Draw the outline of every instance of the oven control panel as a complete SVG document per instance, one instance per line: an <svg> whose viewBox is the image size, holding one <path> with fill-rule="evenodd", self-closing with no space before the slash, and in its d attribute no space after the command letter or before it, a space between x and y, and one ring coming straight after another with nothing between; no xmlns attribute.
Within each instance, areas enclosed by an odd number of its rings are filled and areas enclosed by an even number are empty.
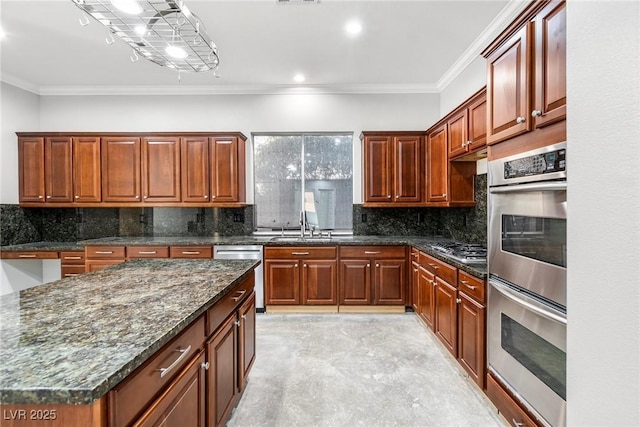
<svg viewBox="0 0 640 427"><path fill-rule="evenodd" d="M504 162L504 179L510 179L566 171L566 148L515 159Z"/></svg>

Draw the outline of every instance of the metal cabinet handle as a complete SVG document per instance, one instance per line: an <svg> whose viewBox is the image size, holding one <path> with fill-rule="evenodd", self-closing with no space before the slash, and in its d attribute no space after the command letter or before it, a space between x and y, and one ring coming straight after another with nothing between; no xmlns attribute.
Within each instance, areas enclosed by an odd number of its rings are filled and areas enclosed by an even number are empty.
<svg viewBox="0 0 640 427"><path fill-rule="evenodd" d="M99 254L112 254L115 252L111 251L97 251L94 253Z"/></svg>
<svg viewBox="0 0 640 427"><path fill-rule="evenodd" d="M521 124L525 122L526 120L526 118L521 116L516 118L516 123Z"/></svg>
<svg viewBox="0 0 640 427"><path fill-rule="evenodd" d="M391 197L391 195L387 195L387 199L390 199Z"/></svg>
<svg viewBox="0 0 640 427"><path fill-rule="evenodd" d="M234 321L234 324L238 327L240 327L241 323L239 320L238 321Z"/></svg>
<svg viewBox="0 0 640 427"><path fill-rule="evenodd" d="M462 143L461 141L461 147L464 148L466 144L465 144L464 140Z"/></svg>
<svg viewBox="0 0 640 427"><path fill-rule="evenodd" d="M136 194L135 199L139 199L140 197L141 196L137 195Z"/></svg>
<svg viewBox="0 0 640 427"><path fill-rule="evenodd" d="M207 199L208 197L208 195L204 195L203 198Z"/></svg>
<svg viewBox="0 0 640 427"><path fill-rule="evenodd" d="M201 365L201 366L204 370L208 370L210 366L210 363L208 362L203 362Z"/></svg>
<svg viewBox="0 0 640 427"><path fill-rule="evenodd" d="M37 255L35 254L19 254L18 257L21 258L36 258Z"/></svg>
<svg viewBox="0 0 640 427"><path fill-rule="evenodd" d="M151 255L152 254L157 254L157 251L140 251L139 254Z"/></svg>
<svg viewBox="0 0 640 427"><path fill-rule="evenodd" d="M376 263L376 268L379 268L380 266L380 264Z"/></svg>
<svg viewBox="0 0 640 427"><path fill-rule="evenodd" d="M244 314L241 316L241 318L246 320L247 316L248 315Z"/></svg>
<svg viewBox="0 0 640 427"><path fill-rule="evenodd" d="M459 298L456 298L456 303L459 304L463 301Z"/></svg>
<svg viewBox="0 0 640 427"><path fill-rule="evenodd" d="M475 286L469 285L467 281L461 280L460 279L460 283L467 287L468 288L472 290L476 290L477 287Z"/></svg>
<svg viewBox="0 0 640 427"><path fill-rule="evenodd" d="M185 255L199 255L200 253L200 251L182 251L182 254Z"/></svg>
<svg viewBox="0 0 640 427"><path fill-rule="evenodd" d="M370 264L366 264L366 267L369 268L370 268Z"/></svg>
<svg viewBox="0 0 640 427"><path fill-rule="evenodd" d="M540 117L542 114L543 113L539 110L534 110L531 112L531 116L534 117Z"/></svg>
<svg viewBox="0 0 640 427"><path fill-rule="evenodd" d="M49 195L45 197L47 198L45 199L50 199L53 197Z"/></svg>
<svg viewBox="0 0 640 427"><path fill-rule="evenodd" d="M185 349L180 349L176 350L176 351L181 353L179 357L166 368L159 368L160 374L161 379L165 376L181 362L187 355L191 349L191 345L190 345Z"/></svg>
<svg viewBox="0 0 640 427"><path fill-rule="evenodd" d="M378 251L366 251L363 253L371 255L372 254L379 254L382 252Z"/></svg>
<svg viewBox="0 0 640 427"><path fill-rule="evenodd" d="M238 295L232 298L234 301L235 302L239 301L246 292L246 290L240 290Z"/></svg>
<svg viewBox="0 0 640 427"><path fill-rule="evenodd" d="M144 197L143 195L143 199L147 199L149 197L145 195Z"/></svg>
<svg viewBox="0 0 640 427"><path fill-rule="evenodd" d="M513 425L515 427L526 427L526 424L518 421L517 422L515 418L512 419Z"/></svg>
<svg viewBox="0 0 640 427"><path fill-rule="evenodd" d="M307 264L303 264L303 267L306 268L309 266Z"/></svg>
<svg viewBox="0 0 640 427"><path fill-rule="evenodd" d="M413 269L414 272L418 272L418 269Z"/></svg>
<svg viewBox="0 0 640 427"><path fill-rule="evenodd" d="M437 269L440 267L435 264L429 263L428 263L428 265L435 269Z"/></svg>
<svg viewBox="0 0 640 427"><path fill-rule="evenodd" d="M66 277L74 277L80 275L77 273L67 273L63 276Z"/></svg>
<svg viewBox="0 0 640 427"><path fill-rule="evenodd" d="M292 252L292 255L309 255L309 252Z"/></svg>
<svg viewBox="0 0 640 427"><path fill-rule="evenodd" d="M77 195L76 194L75 199L79 199L81 197Z"/></svg>
<svg viewBox="0 0 640 427"><path fill-rule="evenodd" d="M67 260L79 260L83 258L80 256L65 256L64 259Z"/></svg>
<svg viewBox="0 0 640 427"><path fill-rule="evenodd" d="M212 200L213 199L217 197L214 195L211 196Z"/></svg>

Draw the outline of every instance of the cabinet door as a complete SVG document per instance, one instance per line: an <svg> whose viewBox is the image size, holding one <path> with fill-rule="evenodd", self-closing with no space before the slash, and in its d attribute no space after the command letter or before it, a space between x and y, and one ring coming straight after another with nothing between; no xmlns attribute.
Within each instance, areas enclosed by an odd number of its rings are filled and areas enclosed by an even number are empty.
<svg viewBox="0 0 640 427"><path fill-rule="evenodd" d="M302 304L309 305L336 305L338 300L337 295L337 261L333 260L304 260L302 263L302 281L303 285L302 294Z"/></svg>
<svg viewBox="0 0 640 427"><path fill-rule="evenodd" d="M534 118L536 129L564 119L566 115L566 3L562 1L553 1L538 13L535 20L536 47L535 56L535 99L534 108L531 114Z"/></svg>
<svg viewBox="0 0 640 427"><path fill-rule="evenodd" d="M140 138L116 137L106 137L101 139L102 171L102 190L104 202L137 202L141 201L140 197L141 189L140 174L141 176L140 161Z"/></svg>
<svg viewBox="0 0 640 427"><path fill-rule="evenodd" d="M460 303L458 309L458 361L468 373L473 381L482 389L484 388L485 374L485 307L466 295L464 292L459 292Z"/></svg>
<svg viewBox="0 0 640 427"><path fill-rule="evenodd" d="M234 407L237 390L237 337L236 316L232 314L218 330L213 337L207 344L207 360L209 364L207 387L208 413L208 426L217 426L224 425Z"/></svg>
<svg viewBox="0 0 640 427"><path fill-rule="evenodd" d="M487 58L488 73L487 90L488 115L487 144L492 144L521 134L531 130L530 101L529 87L531 75L530 71L531 57L530 35L532 28L531 23L528 23Z"/></svg>
<svg viewBox="0 0 640 427"><path fill-rule="evenodd" d="M419 302L420 298L419 291L419 264L416 262L412 262L411 279L411 305L416 315L419 315Z"/></svg>
<svg viewBox="0 0 640 427"><path fill-rule="evenodd" d="M300 295L300 283L299 260L265 260L265 300L267 305L273 305L277 304L284 305L299 305L301 300Z"/></svg>
<svg viewBox="0 0 640 427"><path fill-rule="evenodd" d="M427 202L446 202L448 190L448 176L447 125L443 124L429 135L427 147L427 159L428 163L427 172Z"/></svg>
<svg viewBox="0 0 640 427"><path fill-rule="evenodd" d="M421 164L420 160L421 156L421 137L417 136L410 136L406 137L394 137L394 158L395 172L393 177L394 185L395 201L402 202L421 202Z"/></svg>
<svg viewBox="0 0 640 427"><path fill-rule="evenodd" d="M239 392L243 391L246 384L249 372L255 359L256 345L256 308L255 291L242 305L239 309L240 322L238 342L239 346L238 352L239 358L238 386Z"/></svg>
<svg viewBox="0 0 640 427"><path fill-rule="evenodd" d="M436 335L450 352L456 357L457 353L457 293L456 288L452 286L438 277L436 277L435 296L435 331Z"/></svg>
<svg viewBox="0 0 640 427"><path fill-rule="evenodd" d="M419 314L423 321L433 330L435 325L434 310L435 312L435 277L431 272L420 266L419 273Z"/></svg>
<svg viewBox="0 0 640 427"><path fill-rule="evenodd" d="M340 294L339 303L342 305L368 305L372 303L371 282L371 265L369 260L340 260Z"/></svg>
<svg viewBox="0 0 640 427"><path fill-rule="evenodd" d="M45 147L44 138L19 138L18 143L19 175L19 202L45 202L45 163L44 165Z"/></svg>
<svg viewBox="0 0 640 427"><path fill-rule="evenodd" d="M467 150L470 152L478 150L486 145L487 133L486 129L487 119L487 107L486 94L483 94L480 98L470 104L467 110L468 124L468 139Z"/></svg>
<svg viewBox="0 0 640 427"><path fill-rule="evenodd" d="M180 152L179 139L175 138L158 137L156 138L142 138L142 193L143 201L148 202L178 202L181 200L180 195Z"/></svg>
<svg viewBox="0 0 640 427"><path fill-rule="evenodd" d="M449 158L451 158L467 152L468 134L467 136L468 125L467 110L466 108L454 115L448 120L448 134L449 142L448 140Z"/></svg>
<svg viewBox="0 0 640 427"><path fill-rule="evenodd" d="M390 147L392 142L391 137L365 137L364 144L364 176L365 202L386 202L391 201L392 186L391 179L392 174L394 173Z"/></svg>
<svg viewBox="0 0 640 427"><path fill-rule="evenodd" d="M374 260L375 264L374 291L374 304L379 305L405 305L406 274L405 272L406 264L406 260Z"/></svg>
<svg viewBox="0 0 640 427"><path fill-rule="evenodd" d="M47 202L73 202L72 167L72 143L71 138L65 137L50 137L45 139L45 181L46 185L45 194L45 198Z"/></svg>
<svg viewBox="0 0 640 427"><path fill-rule="evenodd" d="M199 203L208 202L210 197L209 142L207 137L187 137L181 139L181 160L182 202L195 202Z"/></svg>
<svg viewBox="0 0 640 427"><path fill-rule="evenodd" d="M210 152L211 164L210 169L211 185L211 202L237 202L239 193L238 184L238 138L233 137L231 138L210 138Z"/></svg>
<svg viewBox="0 0 640 427"><path fill-rule="evenodd" d="M101 170L100 161L101 157L100 150L100 137L73 137L73 175L74 201L83 203L90 202L101 202Z"/></svg>
<svg viewBox="0 0 640 427"><path fill-rule="evenodd" d="M166 426L202 427L206 426L205 411L206 400L205 395L205 370L202 366L205 358L202 351L168 387L141 417L132 426L137 427Z"/></svg>

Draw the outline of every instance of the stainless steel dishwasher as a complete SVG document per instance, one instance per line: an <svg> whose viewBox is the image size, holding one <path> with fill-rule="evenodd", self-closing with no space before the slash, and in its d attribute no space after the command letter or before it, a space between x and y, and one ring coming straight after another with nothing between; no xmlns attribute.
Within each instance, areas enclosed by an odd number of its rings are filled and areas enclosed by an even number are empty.
<svg viewBox="0 0 640 427"><path fill-rule="evenodd" d="M263 255L263 249L261 245L218 245L214 247L214 259L253 259L262 261ZM264 312L264 297L263 274L263 264L261 263L255 270L255 279L256 307L258 312Z"/></svg>

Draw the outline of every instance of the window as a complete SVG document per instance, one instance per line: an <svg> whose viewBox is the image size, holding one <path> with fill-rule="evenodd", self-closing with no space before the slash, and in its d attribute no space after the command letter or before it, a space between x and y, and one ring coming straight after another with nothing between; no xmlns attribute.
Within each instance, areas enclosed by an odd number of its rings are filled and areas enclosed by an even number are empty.
<svg viewBox="0 0 640 427"><path fill-rule="evenodd" d="M352 144L353 137L352 133L329 134L265 134L253 136L254 151L256 228L259 232L286 229L299 229L300 212L305 211L307 224L322 230L352 230L352 204L353 198L352 169L353 161Z"/></svg>

